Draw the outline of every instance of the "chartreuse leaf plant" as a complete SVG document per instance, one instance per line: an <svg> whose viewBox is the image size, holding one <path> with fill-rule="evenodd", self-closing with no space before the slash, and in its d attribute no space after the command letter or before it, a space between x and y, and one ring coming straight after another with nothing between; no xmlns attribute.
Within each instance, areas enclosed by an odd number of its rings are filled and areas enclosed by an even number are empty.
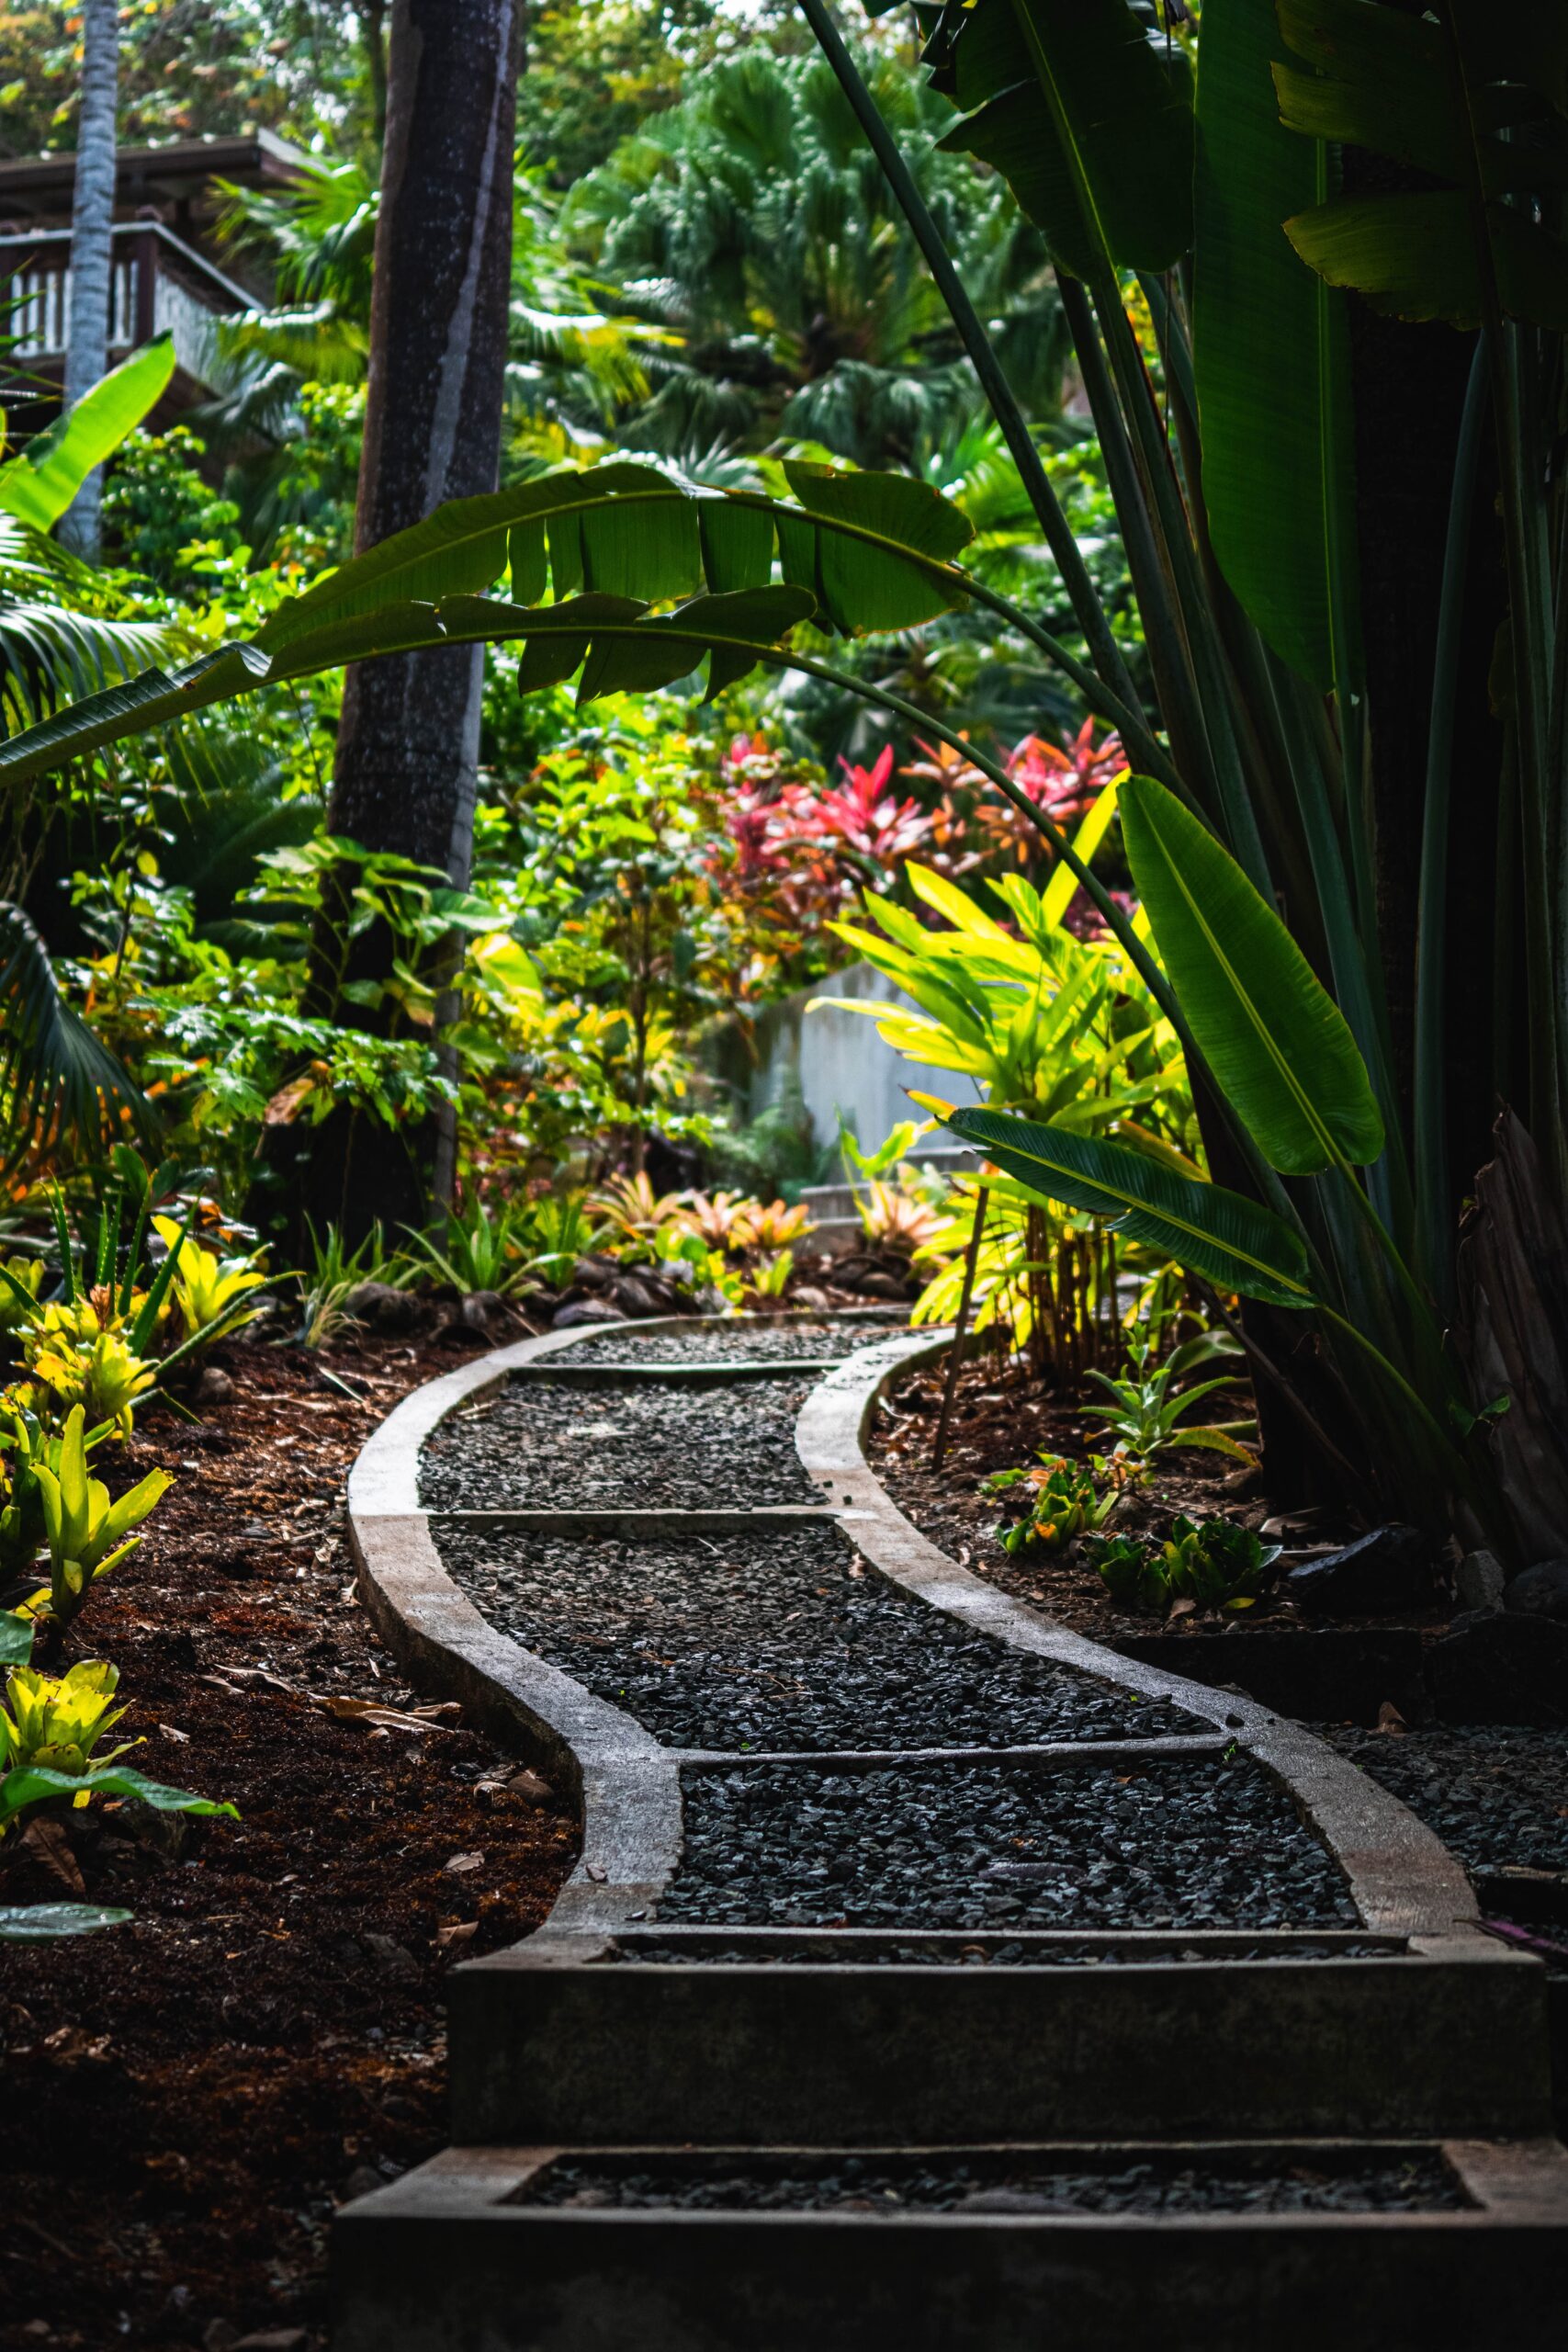
<svg viewBox="0 0 1568 2352"><path fill-rule="evenodd" d="M1010 1555L1035 1547L1052 1553L1062 1551L1081 1535L1101 1527L1116 1508L1124 1482L1120 1464L1095 1455L1088 1465L1043 1453L1037 1465L1018 1466L991 1474L982 1482L982 1492L1000 1495L1022 1487L1023 1512L995 1531Z"/></svg>
<svg viewBox="0 0 1568 2352"><path fill-rule="evenodd" d="M1185 1418L1203 1397L1234 1385L1235 1370L1184 1389L1179 1384L1208 1362L1243 1357L1241 1344L1224 1331L1201 1333L1177 1345L1163 1361L1156 1362L1156 1344L1148 1333L1134 1333L1126 1341L1130 1376L1112 1376L1091 1367L1087 1375L1107 1392L1112 1402L1086 1408L1089 1414L1105 1424L1104 1433L1144 1476L1163 1454L1183 1449L1213 1450L1251 1465L1256 1458L1241 1439L1257 1434L1253 1424L1190 1424Z"/></svg>
<svg viewBox="0 0 1568 2352"><path fill-rule="evenodd" d="M5 1704L0 1704L0 1838L27 1809L64 1797L73 1810L85 1809L96 1797L133 1798L159 1812L239 1817L232 1804L207 1799L152 1780L118 1761L142 1742L133 1739L99 1754L99 1743L128 1711L113 1706L118 1680L118 1669L104 1661L83 1661L57 1679L26 1665L13 1668L6 1679Z"/></svg>
<svg viewBox="0 0 1568 2352"><path fill-rule="evenodd" d="M173 1481L171 1473L156 1468L116 1499L105 1485L91 1476L87 1464L85 1416L80 1403L71 1408L61 1440L39 1448L30 1464L49 1556L50 1580L22 1600L21 1613L45 1624L55 1637L79 1614L92 1585L127 1557L142 1540L134 1532L151 1513Z"/></svg>

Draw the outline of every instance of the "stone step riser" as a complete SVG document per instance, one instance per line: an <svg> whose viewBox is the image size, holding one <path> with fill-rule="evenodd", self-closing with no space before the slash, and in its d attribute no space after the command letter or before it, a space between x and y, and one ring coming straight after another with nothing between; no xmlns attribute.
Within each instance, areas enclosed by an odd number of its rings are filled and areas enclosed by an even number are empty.
<svg viewBox="0 0 1568 2352"><path fill-rule="evenodd" d="M1447 2214L1343 2213L1303 2216L1048 2217L543 2211L508 2202L531 2167L527 2151L457 2151L344 2211L335 2228L340 2312L333 2352L863 2352L884 2344L916 2352L1214 2352L1258 2344L1276 2352L1391 2352L1394 2346L1556 2340L1568 2322L1568 2234L1541 2197Z"/></svg>
<svg viewBox="0 0 1568 2352"><path fill-rule="evenodd" d="M547 1938L456 1971L449 1990L454 2136L459 2143L850 2144L1103 2137L1528 2134L1546 2129L1545 1979L1529 1963L1421 1958L1157 1962L1107 1968L633 1964L550 1962Z"/></svg>

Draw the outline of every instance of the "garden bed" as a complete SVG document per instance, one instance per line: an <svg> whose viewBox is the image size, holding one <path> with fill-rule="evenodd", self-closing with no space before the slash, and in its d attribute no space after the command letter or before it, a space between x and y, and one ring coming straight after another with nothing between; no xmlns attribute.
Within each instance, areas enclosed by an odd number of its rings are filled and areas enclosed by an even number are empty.
<svg viewBox="0 0 1568 2352"><path fill-rule="evenodd" d="M680 1866L658 1909L660 1919L716 1925L855 1925L886 1928L1357 1926L1357 1912L1326 1850L1300 1822L1288 1797L1254 1764L1191 1762L1042 1770L1019 1763L925 1765L912 1758L896 1768L827 1772L792 1765L689 1770L683 1776L684 1847Z"/></svg>
<svg viewBox="0 0 1568 2352"><path fill-rule="evenodd" d="M513 2201L535 2208L780 2211L827 2209L870 2216L911 2212L975 2215L1280 2213L1454 2211L1472 2204L1460 2183L1436 2151L1414 2150L1332 2159L1228 2152L1220 2160L1143 2151L1110 2169L1011 2154L970 2154L958 2157L837 2154L823 2158L614 2155L553 2159Z"/></svg>
<svg viewBox="0 0 1568 2352"><path fill-rule="evenodd" d="M323 2344L321 2259L330 2217L344 2199L425 2158L446 2136L442 1982L452 1961L509 1943L541 1921L573 1860L576 1830L564 1808L530 1803L503 1785L516 1765L464 1727L387 1729L327 1713L325 1700L407 1709L417 1702L353 1597L340 1517L344 1475L364 1439L400 1395L487 1342L466 1333L429 1346L347 1342L324 1354L236 1343L220 1351L234 1394L191 1428L164 1412L142 1417L125 1467L134 1474L162 1462L177 1477L141 1550L96 1594L70 1655L112 1656L131 1705L120 1736L148 1736L138 1758L160 1777L236 1802L243 1819L190 1825L177 1845L96 1810L73 1826L88 1899L131 1907L134 1923L77 1942L6 1948L0 2012L9 2110L34 2119L10 2143L0 2340L21 2346L222 2348L253 2330L280 2330L279 2346ZM67 1890L8 1839L2 1898L17 1903L62 1899Z"/></svg>
<svg viewBox="0 0 1568 2352"><path fill-rule="evenodd" d="M798 1749L1021 1745L1201 1732L1209 1727L1174 1706L1138 1700L976 1634L867 1570L839 1530L827 1526L658 1538L474 1532L436 1521L434 1532L446 1570L491 1623L636 1718L665 1744L677 1747ZM597 1410L595 1391L579 1400L585 1418ZM682 1399L689 1412L700 1400L687 1390Z"/></svg>
<svg viewBox="0 0 1568 2352"><path fill-rule="evenodd" d="M752 1380L735 1389L696 1389L631 1381L584 1391L573 1383L532 1374L513 1380L500 1395L451 1418L429 1441L421 1458L421 1498L426 1509L745 1509L771 1505L818 1505L822 1498L798 1462L794 1437L795 1418L811 1384L801 1376Z"/></svg>

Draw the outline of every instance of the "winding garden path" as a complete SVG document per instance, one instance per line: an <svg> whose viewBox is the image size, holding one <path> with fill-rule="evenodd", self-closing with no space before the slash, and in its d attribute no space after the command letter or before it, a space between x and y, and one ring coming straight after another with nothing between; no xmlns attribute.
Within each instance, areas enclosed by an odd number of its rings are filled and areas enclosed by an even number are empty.
<svg viewBox="0 0 1568 2352"><path fill-rule="evenodd" d="M454 2147L343 2216L337 2240L342 2352L1013 2352L1013 2347L1446 2345L1568 2314L1568 2159L1550 2135L1542 1972L1481 1934L1463 1871L1413 1815L1308 1733L1247 1699L1181 1681L1068 1634L948 1560L901 1518L865 1464L860 1435L881 1386L939 1340L848 1322L619 1327L524 1341L409 1398L365 1449L351 1484L351 1522L367 1600L412 1669L512 1735L583 1804L582 1858L546 1928L519 1946L456 1969L450 1988Z"/></svg>

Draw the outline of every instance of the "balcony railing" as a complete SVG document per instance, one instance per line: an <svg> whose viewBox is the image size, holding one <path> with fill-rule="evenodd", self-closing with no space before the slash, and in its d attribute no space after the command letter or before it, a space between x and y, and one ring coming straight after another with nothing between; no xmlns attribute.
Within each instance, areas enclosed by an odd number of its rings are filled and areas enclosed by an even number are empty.
<svg viewBox="0 0 1568 2352"><path fill-rule="evenodd" d="M211 359L212 321L255 306L254 297L159 222L118 223L113 230L109 341L111 357L118 360L158 334L172 333L177 365L197 384L205 382ZM62 230L0 235L0 334L11 348L4 356L15 368L49 372L63 359L69 331L72 274L70 232Z"/></svg>

